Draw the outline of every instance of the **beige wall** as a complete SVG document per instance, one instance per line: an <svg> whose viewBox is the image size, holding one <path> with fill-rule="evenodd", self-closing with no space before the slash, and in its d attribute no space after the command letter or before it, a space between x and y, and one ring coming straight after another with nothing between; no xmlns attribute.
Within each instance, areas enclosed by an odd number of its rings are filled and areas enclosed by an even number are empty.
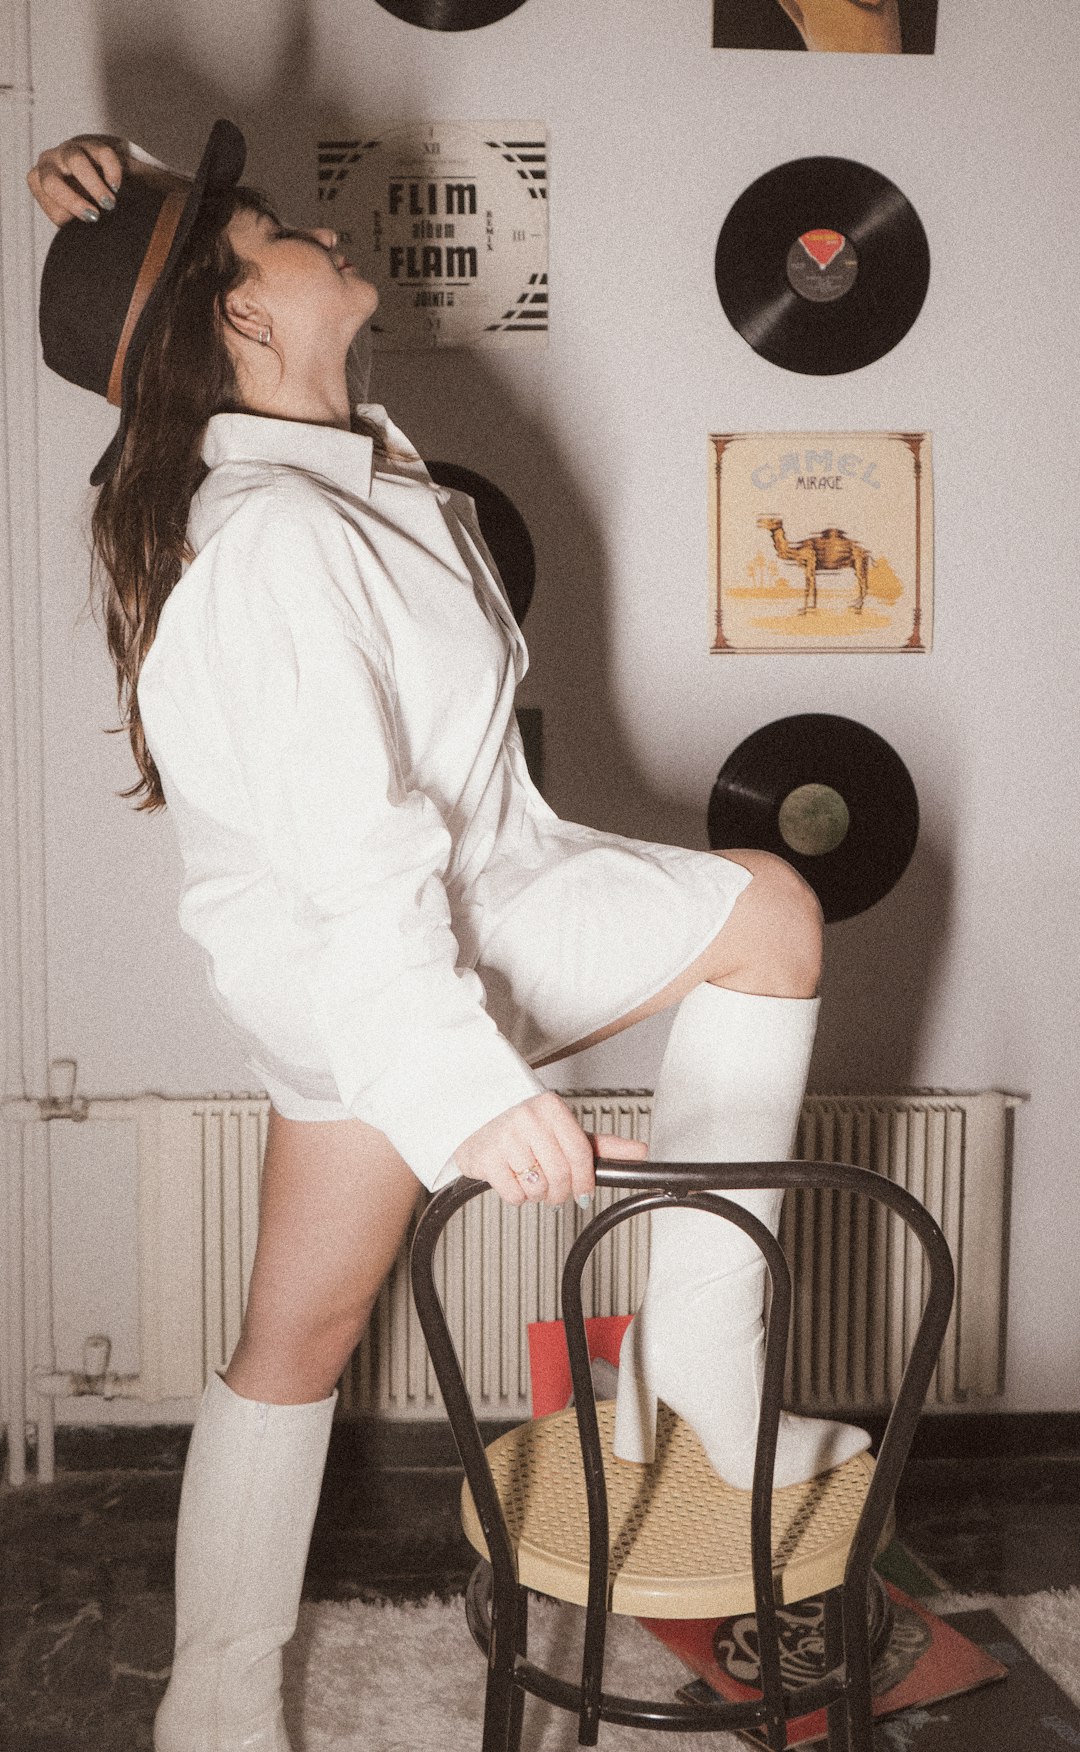
<svg viewBox="0 0 1080 1752"><path fill-rule="evenodd" d="M1026 8L1022 33L1011 0L943 4L934 59L734 54L710 51L708 0L530 0L508 21L477 33L436 34L401 25L369 0L217 5L32 0L33 151L77 130L115 130L190 171L216 115L232 116L249 136L248 178L267 186L296 221L316 222L312 142L325 129L372 129L408 118L543 118L550 132L552 329L546 352L382 356L371 388L425 452L479 468L511 493L534 532L540 580L525 628L533 660L519 700L544 708L547 798L561 815L637 836L704 847L708 790L735 743L771 717L817 709L865 721L900 751L918 785L924 826L915 859L899 888L863 917L830 928L824 1018L812 1083L819 1089L999 1086L1032 1093L1018 1114L1011 1266L1009 1408L1080 1408L1080 1345L1071 1292L1080 1237L1076 1052L1078 722L1075 704L1076 287L1080 284L1075 163L1080 16L1072 7ZM241 1091L252 1083L206 992L200 956L175 923L181 870L169 816L141 817L115 795L136 777L124 737L102 734L117 718L101 631L85 613L87 474L114 427L113 411L39 368L49 1054L77 1058L83 1093ZM716 429L930 429L936 460L937 602L934 652L927 657L709 657L705 435ZM931 240L932 284L921 318L898 348L869 369L825 380L785 373L758 358L725 322L712 287L715 236L733 198L765 168L816 151L862 159L896 180L917 207ZM650 1084L669 1017L545 1073L552 1085ZM37 268L52 233L36 213Z"/></svg>

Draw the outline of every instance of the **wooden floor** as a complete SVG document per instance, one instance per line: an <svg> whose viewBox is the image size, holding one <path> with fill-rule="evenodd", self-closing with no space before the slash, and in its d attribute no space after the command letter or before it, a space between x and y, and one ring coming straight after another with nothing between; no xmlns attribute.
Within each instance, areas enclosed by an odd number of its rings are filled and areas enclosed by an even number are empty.
<svg viewBox="0 0 1080 1752"><path fill-rule="evenodd" d="M66 1429L57 1431L58 1478L54 1484L0 1489L0 1745L8 1752L150 1752L152 1716L166 1683L172 1652L175 1523L188 1430ZM474 1560L458 1524L459 1473L446 1429L342 1424L334 1429L302 1594L311 1600L412 1600L460 1593ZM949 1584L963 1591L1025 1593L1080 1583L1080 1457L1067 1442L1042 1452L952 1453L931 1441L909 1464L897 1502L898 1526L905 1543Z"/></svg>

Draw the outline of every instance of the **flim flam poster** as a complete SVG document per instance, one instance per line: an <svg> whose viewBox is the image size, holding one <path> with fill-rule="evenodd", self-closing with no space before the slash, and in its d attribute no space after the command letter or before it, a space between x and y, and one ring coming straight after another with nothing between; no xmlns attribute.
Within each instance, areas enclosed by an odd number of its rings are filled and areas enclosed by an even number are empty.
<svg viewBox="0 0 1080 1752"><path fill-rule="evenodd" d="M344 242L352 244L379 291L379 307L371 322L373 344L379 350L406 350L499 344L528 350L546 344L548 321L547 147L544 126L538 122L439 122L407 124L369 139L321 139L318 143L319 202Z"/></svg>

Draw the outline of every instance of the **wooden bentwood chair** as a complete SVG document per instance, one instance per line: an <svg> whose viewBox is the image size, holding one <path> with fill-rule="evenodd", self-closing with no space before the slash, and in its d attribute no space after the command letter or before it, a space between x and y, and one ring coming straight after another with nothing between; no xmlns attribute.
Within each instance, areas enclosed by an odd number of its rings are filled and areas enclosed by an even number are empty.
<svg viewBox="0 0 1080 1752"><path fill-rule="evenodd" d="M574 1392L574 1408L526 1421L484 1448L435 1281L433 1258L438 1239L453 1214L488 1189L486 1182L462 1178L434 1196L418 1222L411 1251L411 1277L416 1306L463 1468L462 1523L480 1558L466 1591L467 1622L488 1663L482 1752L519 1752L526 1691L579 1716L578 1744L597 1745L600 1720L668 1731L758 1730L770 1750L785 1752L788 1721L825 1706L829 1752L872 1752L870 1594L872 1561L894 1533L893 1500L952 1309L954 1273L948 1245L937 1223L913 1195L868 1169L828 1162L619 1164L597 1161L596 1184L630 1192L588 1220L567 1256L562 1277L562 1307ZM661 1404L656 1457L649 1467L617 1461L611 1453L614 1403L595 1401L582 1308L581 1278L592 1250L608 1232L640 1212L677 1207L710 1211L747 1232L765 1256L771 1284L762 1396L752 1491L736 1490L719 1480L692 1431ZM771 1488L793 1297L783 1249L756 1217L721 1195L725 1189L782 1186L850 1191L885 1204L912 1230L922 1249L926 1301L875 1462L865 1452L806 1484ZM664 1619L724 1617L752 1610L756 1614L762 1697L738 1703L641 1700L603 1692L603 1666L607 1612ZM586 1607L581 1685L563 1680L527 1659L528 1589ZM783 1688L776 1607L816 1596L824 1598L824 1673L810 1684ZM608 1530L612 1520L619 1531L613 1551Z"/></svg>

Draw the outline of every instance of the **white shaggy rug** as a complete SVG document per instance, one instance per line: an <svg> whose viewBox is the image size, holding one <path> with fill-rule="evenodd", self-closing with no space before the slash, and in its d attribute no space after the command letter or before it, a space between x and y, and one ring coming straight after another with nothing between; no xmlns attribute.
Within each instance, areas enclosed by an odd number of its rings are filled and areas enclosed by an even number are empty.
<svg viewBox="0 0 1080 1752"><path fill-rule="evenodd" d="M947 1593L933 1597L925 1603L941 1616L965 1611L987 1610L993 1613L1076 1706L1080 1708L1080 1587L1067 1588L1026 1595L1003 1597L988 1594L966 1595Z"/></svg>
<svg viewBox="0 0 1080 1752"><path fill-rule="evenodd" d="M466 1627L463 1600L445 1604L434 1601L417 1606L383 1606L360 1603L302 1603L296 1635L285 1651L285 1717L295 1752L480 1752L485 1665ZM990 1609L1071 1698L1080 1706L1080 1587L1017 1597L938 1595L927 1602L938 1613ZM605 1687L641 1697L668 1698L690 1676L683 1664L632 1619L610 1619ZM583 1613L576 1608L534 1598L530 1607L530 1655L569 1679L578 1677ZM602 1724L598 1752L689 1752L745 1752L745 1743L732 1735L664 1734ZM526 1697L522 1752L574 1752L577 1719L533 1697Z"/></svg>

